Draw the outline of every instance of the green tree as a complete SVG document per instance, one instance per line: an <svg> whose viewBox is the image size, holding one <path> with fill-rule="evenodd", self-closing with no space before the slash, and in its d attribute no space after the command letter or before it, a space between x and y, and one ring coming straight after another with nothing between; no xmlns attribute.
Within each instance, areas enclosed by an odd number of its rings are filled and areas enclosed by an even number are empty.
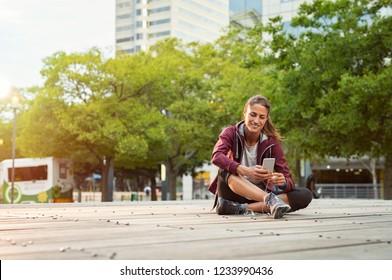
<svg viewBox="0 0 392 280"><path fill-rule="evenodd" d="M390 1L357 1L347 0L325 1L316 0L308 4L302 4L296 17L291 22L298 34L290 33L284 30L279 18L272 20L267 28L272 35L271 48L274 61L280 70L276 76L280 86L276 94L280 104L278 110L278 120L290 142L295 144L305 157L310 157L314 153L324 156L339 156L348 157L352 155L361 156L366 155L372 158L385 157L384 199L392 199L392 168L391 143L388 139L392 139L391 128L391 116L390 112L392 96L390 82L391 78L392 26L392 19L390 15Z"/></svg>
<svg viewBox="0 0 392 280"><path fill-rule="evenodd" d="M115 164L114 159L118 158L120 164L126 156L136 162L145 156L147 149L146 140L142 138L144 128L141 124L142 120L138 112L143 111L144 105L125 96L135 94L145 85L137 83L131 87L126 88L124 92L112 91L117 86L113 83L113 73L107 71L110 61L103 59L101 54L97 49L93 49L83 54L74 53L72 54L58 53L46 60L46 65L42 71L46 81L43 87L37 90L37 94L31 104L30 109L24 116L23 136L24 140L23 147L26 154L37 156L67 156L83 169L89 167L91 172L99 166L102 172L102 198L104 202L110 200L107 182L110 168Z"/></svg>
<svg viewBox="0 0 392 280"><path fill-rule="evenodd" d="M203 161L210 141L206 140L206 136L216 135L203 125L213 117L212 108L201 85L201 72L192 64L191 57L178 42L170 41L158 45L156 49L148 53L119 56L113 59L103 60L99 51L94 49L84 54L72 54L58 53L46 60L46 65L42 71L46 81L42 88L35 89L36 97L32 100L29 111L24 114L23 139L23 149L26 154L37 156L68 156L84 169L89 166L92 170L101 164L104 185L111 165L120 168L146 170L152 181L160 163L166 163L169 169L171 199L175 199L175 178ZM103 185L103 199L106 200L107 186Z"/></svg>
<svg viewBox="0 0 392 280"><path fill-rule="evenodd" d="M161 82L157 83L157 96L154 100L159 100L158 106L165 116L168 139L166 146L169 152L165 160L165 164L168 169L171 199L175 199L175 178L210 160L213 147L223 127L238 122L242 117L243 104L250 96L262 92L265 85L265 77L261 76L246 64L251 58L242 58L241 48L248 44L239 42L235 46L229 42L233 36L229 35L225 38L218 40L216 44L201 44L193 43L184 45L176 40L169 40L159 43L153 47L152 51L156 57L156 63L153 68L159 72L162 78Z"/></svg>
<svg viewBox="0 0 392 280"><path fill-rule="evenodd" d="M25 97L26 93L24 89L13 88L8 96L0 99L0 161L12 158L12 143L14 120L15 122L16 143L15 158L21 157L20 151L18 148L19 144L17 139L20 122L19 118L21 114L25 111ZM18 97L18 102L17 107L15 111L11 104L13 95Z"/></svg>
<svg viewBox="0 0 392 280"><path fill-rule="evenodd" d="M0 119L0 161L11 158L12 154L11 148L12 144L12 139L11 141L12 135L12 123L8 122L4 122L4 121Z"/></svg>
<svg viewBox="0 0 392 280"><path fill-rule="evenodd" d="M208 93L203 86L204 74L199 66L200 62L194 59L189 47L185 45L180 41L175 39L170 39L158 43L152 47L149 53L152 57L147 66L150 70L149 74L154 77L151 92L140 98L150 104L157 111L161 112L161 120L166 137L160 139L160 144L156 143L150 148L164 159L160 162L166 166L167 174L166 178L168 191L170 192L170 199L175 200L177 195L176 190L177 177L189 171L194 167L202 164L211 145L211 126L206 125L213 116L213 108L208 102Z"/></svg>
<svg viewBox="0 0 392 280"><path fill-rule="evenodd" d="M176 199L176 178L200 165L210 158L213 147L222 128L229 124L235 124L242 116L242 106L249 96L262 92L267 76L260 76L258 71L248 65L258 56L241 53L241 49L247 46L246 42L231 45L226 38L216 45L191 43L186 45L174 38L157 43L149 52L143 52L133 55L118 55L114 58L105 60L99 50L93 49L85 53L57 53L45 60L45 66L42 73L46 81L43 87L30 90L36 95L29 105L29 110L23 115L22 144L24 153L33 156L65 156L72 159L83 175L101 168L103 177L103 198L106 202L108 189L106 185L110 165L120 169L136 170L154 181L160 164L165 164L168 172L170 199Z"/></svg>

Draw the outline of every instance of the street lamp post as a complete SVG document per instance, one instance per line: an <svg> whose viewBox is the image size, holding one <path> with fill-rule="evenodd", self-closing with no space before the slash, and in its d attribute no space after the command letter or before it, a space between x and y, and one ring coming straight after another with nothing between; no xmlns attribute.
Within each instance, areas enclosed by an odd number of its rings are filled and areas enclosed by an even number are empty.
<svg viewBox="0 0 392 280"><path fill-rule="evenodd" d="M13 121L12 140L12 164L11 183L11 204L15 203L14 202L14 191L15 171L15 166L16 146L16 111L19 106L19 98L15 93L12 97L11 101L11 105L13 109Z"/></svg>

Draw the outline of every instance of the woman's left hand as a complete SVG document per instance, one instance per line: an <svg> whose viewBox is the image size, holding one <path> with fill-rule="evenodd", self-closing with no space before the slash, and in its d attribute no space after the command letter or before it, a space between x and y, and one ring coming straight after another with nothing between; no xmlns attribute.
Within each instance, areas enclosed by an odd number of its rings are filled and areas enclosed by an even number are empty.
<svg viewBox="0 0 392 280"><path fill-rule="evenodd" d="M274 172L273 174L272 172L272 176L270 180L269 179L269 183L271 183L273 185L279 186L283 186L285 184L286 180L283 174L282 173L278 173Z"/></svg>

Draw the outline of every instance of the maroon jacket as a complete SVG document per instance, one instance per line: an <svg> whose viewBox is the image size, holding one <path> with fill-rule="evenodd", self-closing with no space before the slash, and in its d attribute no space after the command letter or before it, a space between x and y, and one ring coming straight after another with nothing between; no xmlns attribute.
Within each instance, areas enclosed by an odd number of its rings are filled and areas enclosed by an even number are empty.
<svg viewBox="0 0 392 280"><path fill-rule="evenodd" d="M244 121L240 121L236 126L229 126L224 129L219 136L219 139L215 145L212 155L212 163L219 168L227 170L231 173L236 174L236 169L240 164L243 154L243 148L245 144L244 135ZM280 191L287 192L292 190L295 186L294 182L291 176L291 173L286 161L280 142L273 137L269 137L262 133L260 136L257 159L257 164L262 165L263 158L275 158L275 164L274 168L276 172L282 173L285 177L286 181L286 186ZM217 184L217 175L210 184L208 188L212 193L216 194ZM270 188L274 186L267 186Z"/></svg>

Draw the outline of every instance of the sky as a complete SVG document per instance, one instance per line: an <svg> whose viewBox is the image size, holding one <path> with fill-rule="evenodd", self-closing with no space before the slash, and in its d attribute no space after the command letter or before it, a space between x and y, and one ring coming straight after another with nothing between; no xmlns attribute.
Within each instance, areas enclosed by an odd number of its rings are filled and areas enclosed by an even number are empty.
<svg viewBox="0 0 392 280"><path fill-rule="evenodd" d="M38 85L42 85L43 81L39 71L43 68L43 59L50 56L59 51L72 52L84 52L93 47L97 47L109 56L113 56L115 48L115 0L0 0L0 96L8 95L10 87L23 88Z"/></svg>

